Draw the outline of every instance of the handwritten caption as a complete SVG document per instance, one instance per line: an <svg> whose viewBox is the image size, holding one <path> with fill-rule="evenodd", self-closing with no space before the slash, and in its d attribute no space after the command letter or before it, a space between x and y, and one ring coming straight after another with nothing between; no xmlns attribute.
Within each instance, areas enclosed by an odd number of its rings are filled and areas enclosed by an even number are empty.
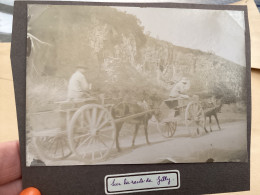
<svg viewBox="0 0 260 195"><path fill-rule="evenodd" d="M120 184L122 183L116 181L116 179L113 179L112 183L109 185L113 186L124 185L134 184L134 185L142 183L151 183L154 181L150 178L149 177L145 178L142 178L142 176L139 180L135 180L124 178L123 184ZM168 176L158 176L156 180L156 182L158 186L163 182L167 182L167 183L169 186L171 182L171 178L168 178Z"/></svg>
<svg viewBox="0 0 260 195"><path fill-rule="evenodd" d="M176 171L163 171L135 173L127 174L113 175L109 175L105 177L105 190L106 194L126 193L129 192L145 191L158 190L173 189L177 189L180 187L180 183L179 179L180 179L179 171L174 170Z"/></svg>

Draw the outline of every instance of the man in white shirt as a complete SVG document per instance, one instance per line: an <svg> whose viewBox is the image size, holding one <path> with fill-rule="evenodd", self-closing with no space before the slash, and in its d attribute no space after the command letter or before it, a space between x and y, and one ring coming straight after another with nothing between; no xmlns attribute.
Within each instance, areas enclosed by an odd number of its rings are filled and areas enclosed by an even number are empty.
<svg viewBox="0 0 260 195"><path fill-rule="evenodd" d="M78 65L80 66L77 66L77 69L71 77L69 81L68 88L68 99L71 100L84 99L82 98L88 97L88 93L91 88L91 84L88 83L86 79L84 74L86 73L87 69L87 67L82 65Z"/></svg>
<svg viewBox="0 0 260 195"><path fill-rule="evenodd" d="M187 78L183 77L179 82L175 84L171 90L170 95L169 93L170 98L187 98L190 96L183 94L183 93L189 90L190 86L190 82Z"/></svg>

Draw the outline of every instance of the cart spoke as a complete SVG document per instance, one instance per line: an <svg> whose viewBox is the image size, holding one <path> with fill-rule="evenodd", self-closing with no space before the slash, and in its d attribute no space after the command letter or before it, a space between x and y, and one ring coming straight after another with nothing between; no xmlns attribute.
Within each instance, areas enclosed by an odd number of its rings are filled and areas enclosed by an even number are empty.
<svg viewBox="0 0 260 195"><path fill-rule="evenodd" d="M44 139L46 139L46 143L47 142L51 142L51 138L49 137L43 138L43 139L44 143L45 141Z"/></svg>
<svg viewBox="0 0 260 195"><path fill-rule="evenodd" d="M51 138L53 139L49 139L52 141L48 148L50 150L51 150L55 142L54 143L54 138Z"/></svg>
<svg viewBox="0 0 260 195"><path fill-rule="evenodd" d="M54 142L54 138L52 137L49 138L49 143L53 144Z"/></svg>
<svg viewBox="0 0 260 195"><path fill-rule="evenodd" d="M61 138L61 144L62 156L64 156L64 150L63 145L64 147L63 142L63 140Z"/></svg>
<svg viewBox="0 0 260 195"><path fill-rule="evenodd" d="M84 112L82 112L80 116L80 126L81 128L84 127L84 121L85 115L84 117Z"/></svg>
<svg viewBox="0 0 260 195"><path fill-rule="evenodd" d="M100 137L97 137L98 140L105 146L107 147L105 148L109 148L105 143Z"/></svg>
<svg viewBox="0 0 260 195"><path fill-rule="evenodd" d="M104 122L103 122L98 126L96 131L97 131L107 124L107 123L110 121L106 119Z"/></svg>
<svg viewBox="0 0 260 195"><path fill-rule="evenodd" d="M80 144L78 147L79 148L83 146L85 144L90 140L92 140L92 136L90 136L81 143Z"/></svg>
<svg viewBox="0 0 260 195"><path fill-rule="evenodd" d="M96 124L96 121L97 109L95 106L92 111L91 122L91 128L95 128Z"/></svg>
<svg viewBox="0 0 260 195"><path fill-rule="evenodd" d="M75 142L75 148L79 148L78 147L81 142L83 138L79 138L79 140ZM74 138L73 139L74 141Z"/></svg>
<svg viewBox="0 0 260 195"><path fill-rule="evenodd" d="M89 131L90 127L89 125L85 125L87 126L77 128L76 126L75 129L75 133L84 133Z"/></svg>
<svg viewBox="0 0 260 195"><path fill-rule="evenodd" d="M94 151L92 151L92 162L94 159L94 155L95 157Z"/></svg>
<svg viewBox="0 0 260 195"><path fill-rule="evenodd" d="M92 162L94 160L95 156L95 150L92 149L91 154L92 152ZM93 138L93 142L92 140L93 144L95 144L96 140L94 136Z"/></svg>
<svg viewBox="0 0 260 195"><path fill-rule="evenodd" d="M49 150L52 144L52 142L51 144L49 140L48 142L50 143L42 146L42 147L46 147L47 150ZM44 140L39 140L40 142L43 141L44 143ZM37 144L39 144L38 142ZM40 144L42 144L41 142Z"/></svg>
<svg viewBox="0 0 260 195"><path fill-rule="evenodd" d="M89 139L89 141L86 146L85 149L86 147L86 153L82 154L82 157L85 158L86 158L87 154L92 151L88 151L90 150L88 149L90 145L91 145L93 141L93 137L89 137L92 139ZM85 151L85 150L84 149L84 151Z"/></svg>
<svg viewBox="0 0 260 195"><path fill-rule="evenodd" d="M86 116L87 120L91 127L92 122L91 121L90 111L87 110L86 112Z"/></svg>
<svg viewBox="0 0 260 195"><path fill-rule="evenodd" d="M104 158L103 157L103 155L101 151L99 151L100 155L100 159Z"/></svg>
<svg viewBox="0 0 260 195"><path fill-rule="evenodd" d="M87 148L89 148L89 145L90 147L93 141L93 137L89 137L91 138L88 143L86 147Z"/></svg>
<svg viewBox="0 0 260 195"><path fill-rule="evenodd" d="M88 133L87 133L79 136L75 136L74 139L78 139L92 134Z"/></svg>
<svg viewBox="0 0 260 195"><path fill-rule="evenodd" d="M107 126L109 127L105 127L101 129L97 129L97 131L101 131L100 132L112 130L115 129L111 126Z"/></svg>
<svg viewBox="0 0 260 195"><path fill-rule="evenodd" d="M80 128L81 129L88 128L90 125L88 117L87 118L86 113L82 112L80 116L77 120L81 120L79 122L80 126L79 124Z"/></svg>
<svg viewBox="0 0 260 195"><path fill-rule="evenodd" d="M64 150L65 148L64 153L66 155L70 153L69 145L67 144L69 144L67 140L67 138L65 139L63 139L64 145L65 145Z"/></svg>
<svg viewBox="0 0 260 195"><path fill-rule="evenodd" d="M196 115L197 115L197 116L201 114L203 110L204 109L200 108Z"/></svg>
<svg viewBox="0 0 260 195"><path fill-rule="evenodd" d="M98 123L99 125L105 113L104 109L103 111L102 109L101 112L100 112L97 120L95 126L98 126Z"/></svg>
<svg viewBox="0 0 260 195"><path fill-rule="evenodd" d="M56 142L55 147L56 145L54 153L56 156L57 150L59 143L56 138Z"/></svg>
<svg viewBox="0 0 260 195"><path fill-rule="evenodd" d="M57 150L55 154L55 155L59 156L57 155L60 155L61 146L61 142L60 139L57 139Z"/></svg>
<svg viewBox="0 0 260 195"><path fill-rule="evenodd" d="M194 104L193 109L193 115L195 115L195 117L198 111L198 104L196 104L198 103Z"/></svg>

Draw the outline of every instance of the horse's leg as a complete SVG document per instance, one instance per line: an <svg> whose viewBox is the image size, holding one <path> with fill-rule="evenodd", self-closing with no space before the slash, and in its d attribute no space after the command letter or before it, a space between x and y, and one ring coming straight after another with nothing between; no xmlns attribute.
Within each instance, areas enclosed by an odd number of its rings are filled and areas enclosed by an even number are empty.
<svg viewBox="0 0 260 195"><path fill-rule="evenodd" d="M212 121L211 118L211 114L209 117L209 122L210 130L212 133L212 128L211 125Z"/></svg>
<svg viewBox="0 0 260 195"><path fill-rule="evenodd" d="M200 133L199 128L198 126L196 130L197 130L197 135L199 135L199 131Z"/></svg>
<svg viewBox="0 0 260 195"><path fill-rule="evenodd" d="M136 124L135 127L135 128L132 141L132 147L134 147L135 140L139 129L140 124Z"/></svg>
<svg viewBox="0 0 260 195"><path fill-rule="evenodd" d="M148 121L145 121L144 128L146 140L147 145L148 144L150 144L148 137Z"/></svg>
<svg viewBox="0 0 260 195"><path fill-rule="evenodd" d="M218 121L217 113L215 113L214 116L216 120L219 130L221 130L221 128L219 124L219 119Z"/></svg>
<svg viewBox="0 0 260 195"><path fill-rule="evenodd" d="M204 129L207 134L208 132L208 131L206 127L207 118L208 117L204 116L205 122L203 126Z"/></svg>
<svg viewBox="0 0 260 195"><path fill-rule="evenodd" d="M116 143L116 148L119 153L121 150L119 144L119 134L122 127L123 123L117 123L116 126L116 139L115 137L116 141L115 139Z"/></svg>

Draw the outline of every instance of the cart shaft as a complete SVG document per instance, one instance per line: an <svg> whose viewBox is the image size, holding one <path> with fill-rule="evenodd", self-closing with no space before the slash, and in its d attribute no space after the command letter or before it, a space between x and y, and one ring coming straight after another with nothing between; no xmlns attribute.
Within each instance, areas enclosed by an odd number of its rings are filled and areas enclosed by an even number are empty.
<svg viewBox="0 0 260 195"><path fill-rule="evenodd" d="M148 110L143 112L131 115L120 118L114 120L115 123L125 122L125 121L139 117L152 112L156 110L154 109L150 110Z"/></svg>

